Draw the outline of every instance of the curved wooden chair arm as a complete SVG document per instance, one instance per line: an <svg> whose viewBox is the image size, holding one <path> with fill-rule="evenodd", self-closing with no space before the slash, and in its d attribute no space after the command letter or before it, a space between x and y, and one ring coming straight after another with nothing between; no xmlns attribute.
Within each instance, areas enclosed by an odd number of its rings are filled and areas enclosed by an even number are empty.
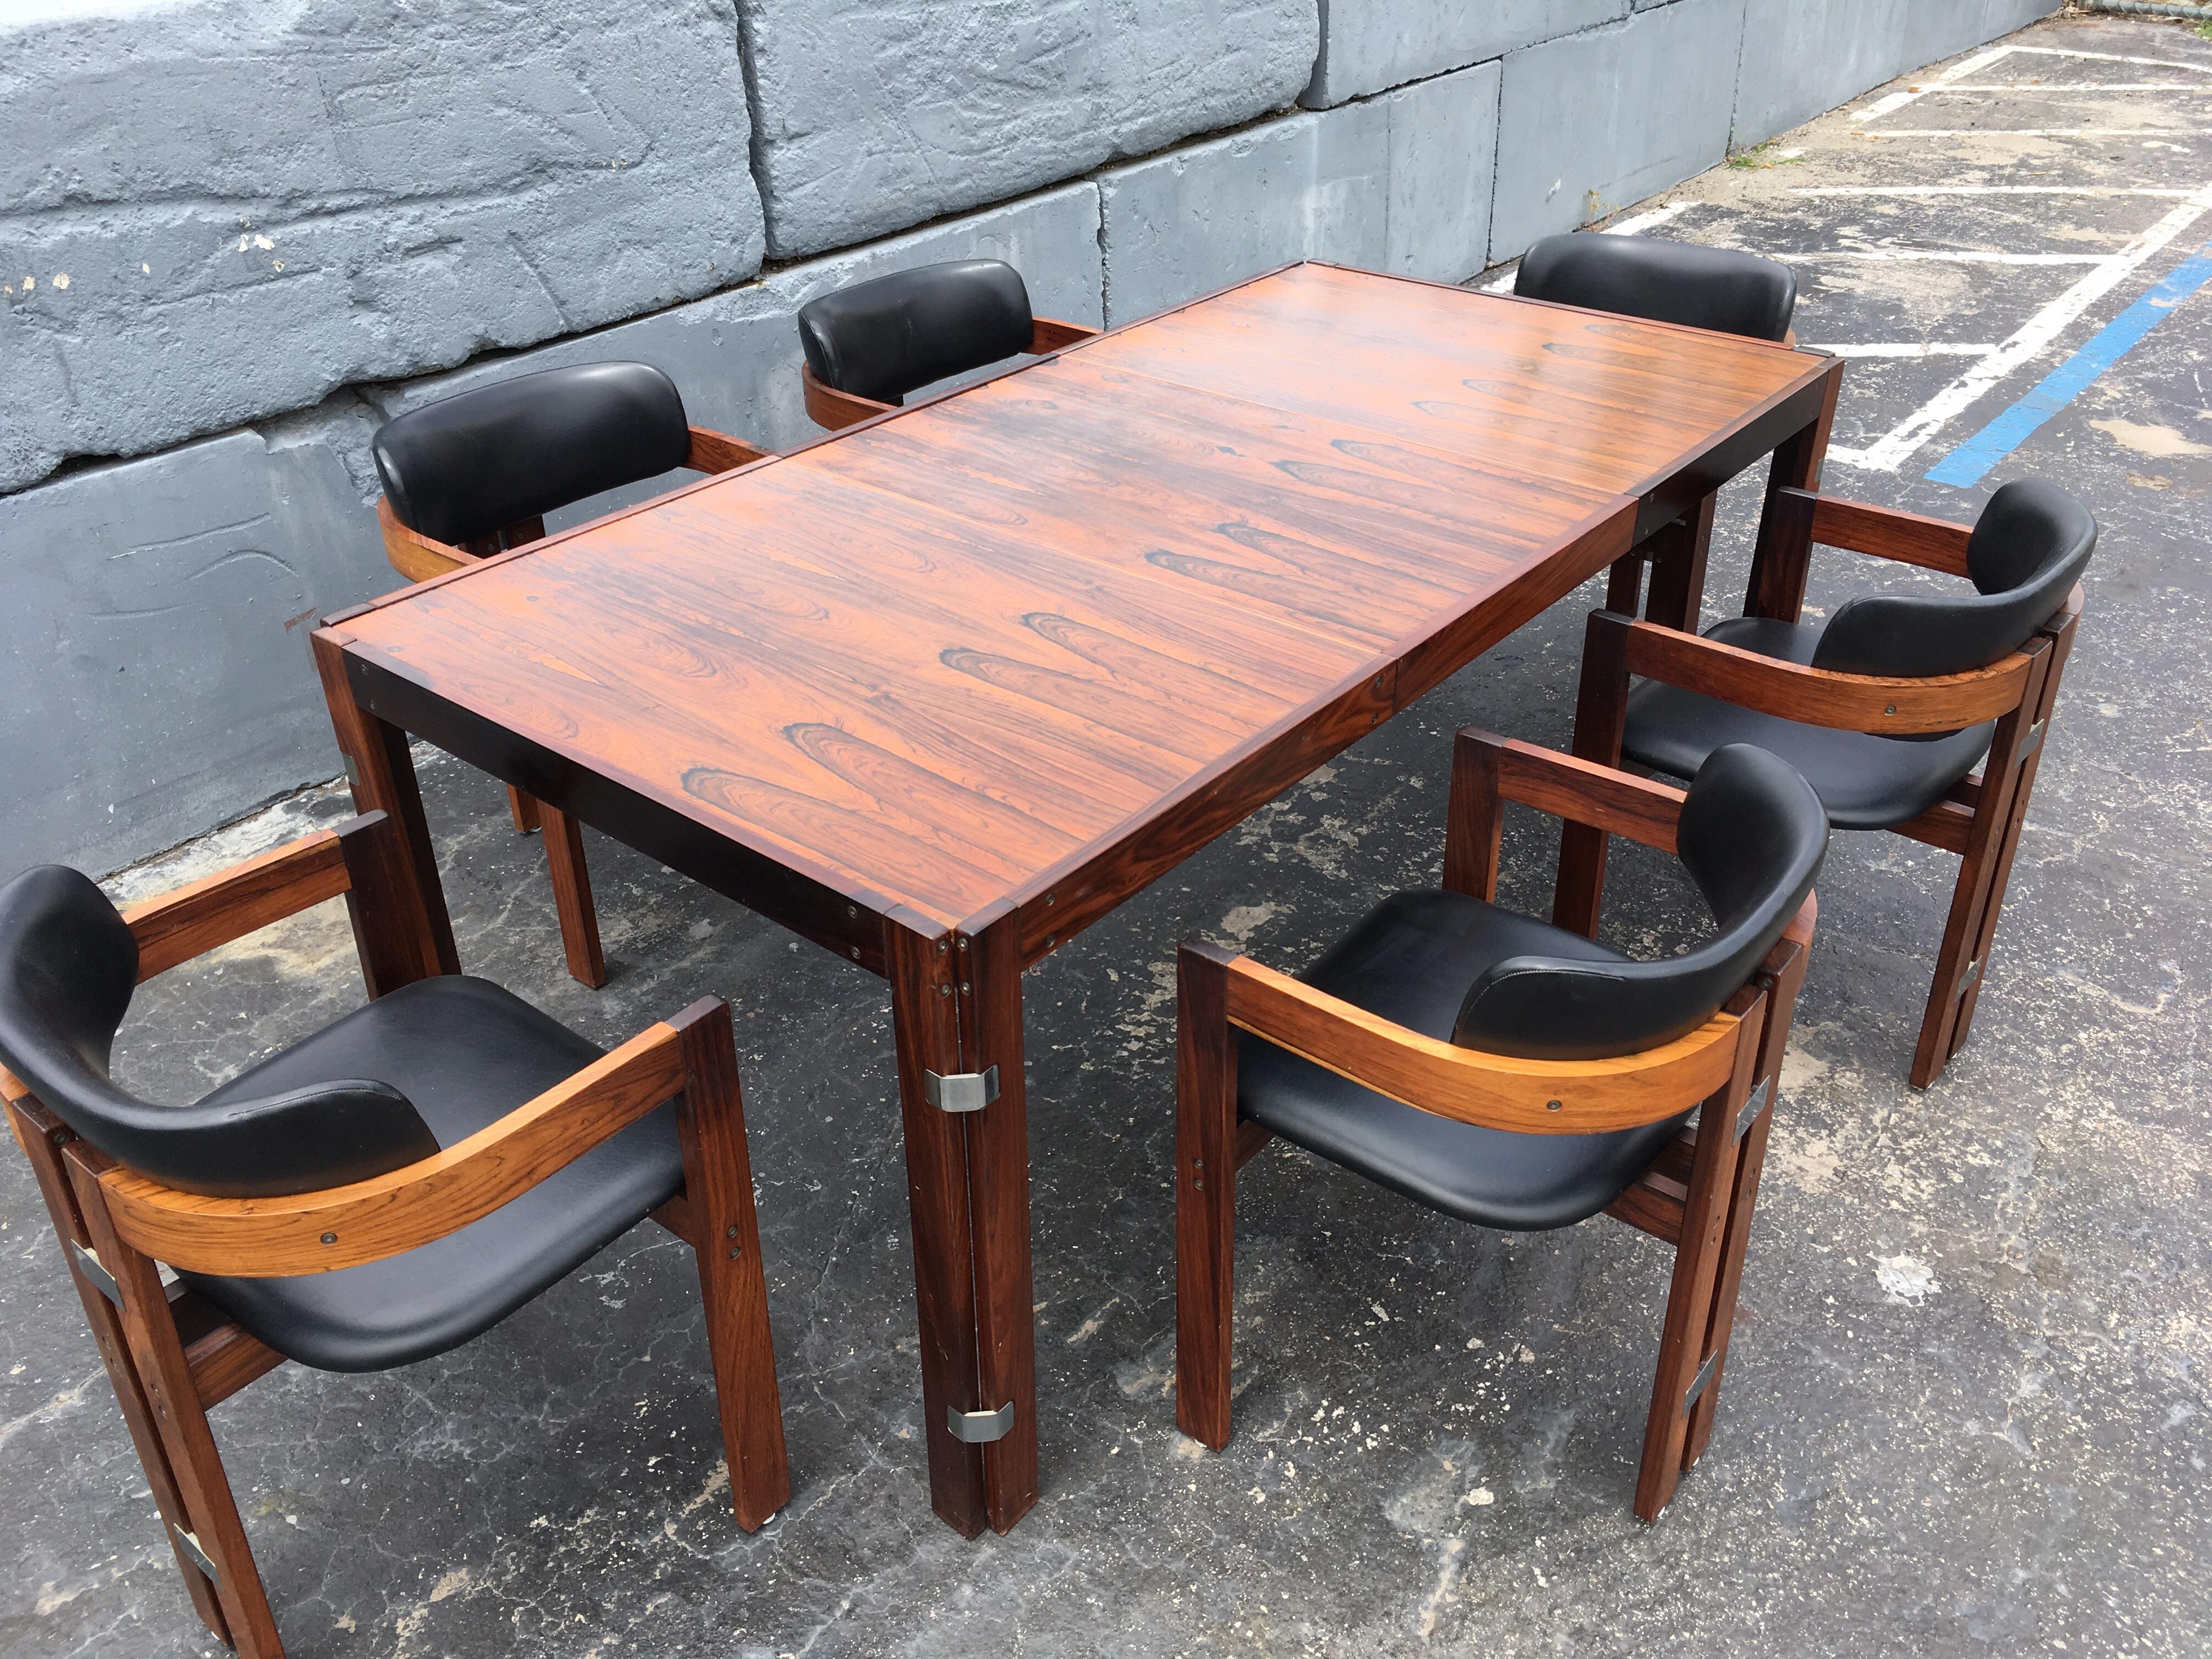
<svg viewBox="0 0 2212 1659"><path fill-rule="evenodd" d="M1560 818L1602 829L1670 854L1674 854L1684 790L1569 755L1471 727L1456 734L1455 764L1476 763L1493 776L1497 797ZM1489 758L1474 762L1473 754L1486 754Z"/></svg>
<svg viewBox="0 0 2212 1659"><path fill-rule="evenodd" d="M399 522L386 498L380 495L376 511L387 560L397 571L410 581L423 581L479 562L477 556L458 547L433 540Z"/></svg>
<svg viewBox="0 0 2212 1659"><path fill-rule="evenodd" d="M1757 1038L1762 992L1751 987L1703 1026L1671 1043L1642 1053L1586 1061L1550 1061L1496 1055L1421 1035L1325 994L1248 957L1238 957L1226 963L1228 1022L1356 1083L1425 1112L1480 1127L1520 1133L1580 1134L1627 1128L1673 1117L1727 1087L1735 1069L1739 1043Z"/></svg>
<svg viewBox="0 0 2212 1659"><path fill-rule="evenodd" d="M120 913L139 947L139 982L324 901L350 893L360 884L366 859L388 852L396 832L383 811L373 811L305 836L180 888L129 907Z"/></svg>
<svg viewBox="0 0 2212 1659"><path fill-rule="evenodd" d="M1619 617L1626 672L1744 708L1806 724L1842 730L1902 735L1953 731L2001 716L2019 706L2032 669L2032 653L2049 648L2039 640L1986 667L1959 674L1925 678L1893 678L1843 674L1777 659L1705 637Z"/></svg>
<svg viewBox="0 0 2212 1659"><path fill-rule="evenodd" d="M1102 331L1083 325L1042 317L1033 317L1031 341L1028 349L1031 355L1042 356L1097 337Z"/></svg>
<svg viewBox="0 0 2212 1659"><path fill-rule="evenodd" d="M707 474L721 473L773 458L773 452L762 450L731 436L709 428L690 426L690 447L685 463L688 469Z"/></svg>
<svg viewBox="0 0 2212 1659"><path fill-rule="evenodd" d="M1966 557L1972 526L1838 497L1787 488L1777 493L1787 507L1809 516L1810 538L1815 543L1964 578L1969 574Z"/></svg>
<svg viewBox="0 0 2212 1659"><path fill-rule="evenodd" d="M229 1275L283 1276L326 1272L380 1260L434 1241L489 1214L682 1091L685 1077L681 1033L675 1024L659 1022L603 1058L448 1149L386 1175L312 1194L228 1200L175 1190L118 1165L100 1176L118 1233L132 1246L179 1269Z"/></svg>
<svg viewBox="0 0 2212 1659"><path fill-rule="evenodd" d="M896 406L855 396L829 386L816 377L810 366L802 364L800 371L806 412L816 423L828 430L836 431L890 410Z"/></svg>

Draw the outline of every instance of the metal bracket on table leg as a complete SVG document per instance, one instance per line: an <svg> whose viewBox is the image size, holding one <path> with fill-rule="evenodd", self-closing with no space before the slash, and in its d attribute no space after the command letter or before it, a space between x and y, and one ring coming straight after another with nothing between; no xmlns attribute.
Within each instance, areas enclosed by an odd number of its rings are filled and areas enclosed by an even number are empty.
<svg viewBox="0 0 2212 1659"><path fill-rule="evenodd" d="M1682 1414L1687 1416L1711 1382L1720 1357L1717 1351L1705 1358L1685 1395L1681 1408Z"/></svg>
<svg viewBox="0 0 2212 1659"><path fill-rule="evenodd" d="M963 1412L948 1406L946 1412L946 1425L949 1432L957 1439L967 1443L987 1443L999 1440L1011 1431L1013 1424L1015 1407L1014 1402L1010 1401L993 1411Z"/></svg>
<svg viewBox="0 0 2212 1659"><path fill-rule="evenodd" d="M994 1065L978 1073L939 1074L926 1069L923 1073L924 1094L928 1103L947 1113L978 1112L995 1101L1000 1096L999 1068Z"/></svg>

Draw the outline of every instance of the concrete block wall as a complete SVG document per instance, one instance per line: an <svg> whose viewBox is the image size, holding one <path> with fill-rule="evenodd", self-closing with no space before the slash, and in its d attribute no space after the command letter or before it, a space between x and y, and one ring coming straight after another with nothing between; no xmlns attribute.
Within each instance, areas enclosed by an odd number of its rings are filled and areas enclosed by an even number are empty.
<svg viewBox="0 0 2212 1659"><path fill-rule="evenodd" d="M14 622L0 647L0 872L49 857L106 872L337 769L305 640L314 617L392 586L374 530L368 439L381 420L476 383L557 363L635 356L672 374L694 419L777 448L813 435L798 398L795 309L813 294L905 265L988 252L1023 269L1041 313L1117 325L1282 262L1311 256L1453 282L1667 186L1897 74L2021 27L2057 0L637 0L618 9L508 0L30 0L0 15L0 580Z"/></svg>

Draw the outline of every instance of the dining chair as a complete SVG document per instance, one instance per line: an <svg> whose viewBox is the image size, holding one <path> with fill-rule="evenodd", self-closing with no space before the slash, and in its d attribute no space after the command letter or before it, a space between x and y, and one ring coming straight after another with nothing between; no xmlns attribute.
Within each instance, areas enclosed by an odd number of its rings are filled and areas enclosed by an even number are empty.
<svg viewBox="0 0 2212 1659"><path fill-rule="evenodd" d="M681 467L711 475L768 459L768 453L722 434L689 424L679 392L667 374L642 362L611 362L539 371L454 395L398 416L379 429L371 448L384 491L376 508L387 559L410 582L428 580L544 537L544 514ZM509 805L518 833L542 830L569 971L588 987L604 986L606 973L580 826L571 817L510 786Z"/></svg>
<svg viewBox="0 0 2212 1659"><path fill-rule="evenodd" d="M789 1485L732 1028L726 1005L708 998L606 1053L490 981L434 973L392 824L373 811L119 913L89 878L62 866L34 867L0 890L0 1095L38 1183L192 1601L213 1634L249 1659L273 1659L283 1650L206 1413L286 1360L340 1372L416 1364L466 1343L526 1305L648 1214L694 1247L737 1521L754 1530L788 1501ZM144 1101L113 1081L109 1056L138 982L283 918L343 894L370 1001L184 1107Z"/></svg>
<svg viewBox="0 0 2212 1659"><path fill-rule="evenodd" d="M2083 599L2079 584L2096 544L2097 524L2086 507L2058 486L2023 479L1996 489L1972 527L1791 489L1778 492L1745 616L1717 623L1700 637L1601 610L1588 623L1576 720L1575 753L1609 767L1626 759L1652 771L1686 778L1722 745L1752 742L1787 759L1810 781L1837 830L1890 830L1961 859L1910 1075L1914 1087L1928 1087L1965 1042L1986 972L1998 917ZM1811 547L1818 543L1965 579L1971 591L1860 595L1817 625L1800 622ZM1556 923L1586 933L1594 921L1604 882L1605 834L1586 827L1563 837Z"/></svg>
<svg viewBox="0 0 2212 1659"><path fill-rule="evenodd" d="M1794 345L1790 326L1796 297L1796 278L1789 265L1743 251L1711 247L1662 238L1583 232L1554 235L1540 240L1524 254L1514 280L1516 296ZM1654 532L1633 552L1613 563L1608 580L1606 608L1633 616L1642 598L1644 567L1652 568L1647 618L1694 630L1703 590L1717 496L1709 493L1676 520Z"/></svg>
<svg viewBox="0 0 2212 1659"><path fill-rule="evenodd" d="M1297 978L1200 941L1179 951L1176 1096L1176 1420L1184 1433L1217 1450L1230 1440L1234 1211L1238 1170L1276 1135L1456 1219L1516 1232L1565 1227L1604 1211L1675 1247L1633 1510L1655 1521L1709 1441L1787 1036L1815 919L1813 890L1829 833L1817 796L1783 761L1741 744L1716 751L1686 793L1470 728L1456 738L1442 889L1393 894ZM1494 905L1502 808L1509 801L1621 834L1678 857L1715 915L1714 935L1683 954L1649 963Z"/></svg>
<svg viewBox="0 0 2212 1659"><path fill-rule="evenodd" d="M1033 315L1024 282L1013 266L997 259L971 259L932 264L878 277L820 296L799 309L799 325L805 359L801 371L806 412L820 427L834 431L897 407L915 389L1022 354L1045 355L1097 335L1098 330Z"/></svg>

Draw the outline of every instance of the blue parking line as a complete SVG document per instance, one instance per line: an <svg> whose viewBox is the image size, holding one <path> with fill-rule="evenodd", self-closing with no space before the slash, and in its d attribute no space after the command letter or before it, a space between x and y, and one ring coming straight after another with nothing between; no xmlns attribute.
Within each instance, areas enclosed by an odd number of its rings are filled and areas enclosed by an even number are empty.
<svg viewBox="0 0 2212 1659"><path fill-rule="evenodd" d="M1929 481L1970 488L2131 349L2165 317L2212 279L2212 244L2208 244L2139 298L2032 390L1924 474Z"/></svg>

